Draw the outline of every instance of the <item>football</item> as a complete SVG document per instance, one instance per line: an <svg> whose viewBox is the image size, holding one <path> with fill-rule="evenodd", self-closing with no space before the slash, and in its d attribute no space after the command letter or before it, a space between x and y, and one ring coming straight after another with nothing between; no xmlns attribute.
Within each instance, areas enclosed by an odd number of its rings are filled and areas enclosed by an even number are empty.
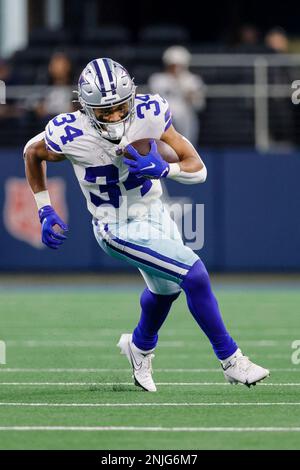
<svg viewBox="0 0 300 470"><path fill-rule="evenodd" d="M172 147L166 143L158 139L153 139L156 141L157 147L159 153L166 162L171 163L176 163L180 161L178 155ZM147 155L150 150L150 138L140 139L130 143L138 151L140 155ZM129 159L132 159L132 156L123 149L123 156Z"/></svg>

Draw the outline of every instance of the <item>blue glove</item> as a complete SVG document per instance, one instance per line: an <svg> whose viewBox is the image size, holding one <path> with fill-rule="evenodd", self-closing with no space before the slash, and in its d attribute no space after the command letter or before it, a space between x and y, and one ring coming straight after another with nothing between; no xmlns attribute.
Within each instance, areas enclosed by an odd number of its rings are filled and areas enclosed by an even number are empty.
<svg viewBox="0 0 300 470"><path fill-rule="evenodd" d="M154 139L150 141L151 145L150 152L144 156L140 155L135 148L131 145L126 145L126 150L133 158L133 160L126 158L125 157L123 161L129 166L129 173L135 174L138 177L148 177L152 179L158 179L167 176L169 172L170 168L169 164L165 162L157 150L157 145Z"/></svg>
<svg viewBox="0 0 300 470"><path fill-rule="evenodd" d="M50 248L54 249L58 249L58 248L63 242L67 237L60 233L54 231L52 227L56 224L60 226L63 231L68 231L68 227L61 219L52 207L48 205L46 205L39 210L39 215L40 221L42 225L42 242Z"/></svg>

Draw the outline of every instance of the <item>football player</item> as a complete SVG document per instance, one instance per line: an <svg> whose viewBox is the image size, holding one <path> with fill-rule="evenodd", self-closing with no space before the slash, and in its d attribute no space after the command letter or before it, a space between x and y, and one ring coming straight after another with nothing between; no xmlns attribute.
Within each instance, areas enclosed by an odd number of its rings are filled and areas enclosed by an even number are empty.
<svg viewBox="0 0 300 470"><path fill-rule="evenodd" d="M68 228L52 207L47 187L45 162L57 162L67 159L72 165L91 214L95 237L101 248L109 255L126 261L139 269L147 285L141 296L141 316L132 334L122 334L118 346L127 357L132 367L135 384L148 391L157 391L152 376L151 360L158 341L158 333L173 304L183 290L186 296L189 309L197 323L208 338L223 369L225 377L230 383L242 383L249 386L267 377L270 371L253 363L242 353L224 325L216 299L211 288L209 276L201 259L188 247L184 245L176 226L161 200L162 190L160 179L169 178L183 184L198 184L206 181L207 169L195 148L172 126L172 117L167 101L158 95L136 95L136 86L124 66L108 58L99 58L90 62L81 73L78 85L78 100L82 109L72 113L60 114L49 122L44 131L29 141L24 150L26 175L36 201L41 224L42 240L49 248L56 249L65 241ZM179 157L179 163L167 163L159 154L155 141L151 141L151 148L147 156L141 156L129 143L142 138L160 139L170 145ZM119 152L124 146L132 158L124 158ZM55 224L61 227L60 232L54 229Z"/></svg>

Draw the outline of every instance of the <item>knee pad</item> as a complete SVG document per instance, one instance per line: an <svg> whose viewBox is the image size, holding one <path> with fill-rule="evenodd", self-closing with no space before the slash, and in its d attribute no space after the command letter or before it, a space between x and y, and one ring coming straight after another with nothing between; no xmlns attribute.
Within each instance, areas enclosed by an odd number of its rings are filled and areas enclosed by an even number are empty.
<svg viewBox="0 0 300 470"><path fill-rule="evenodd" d="M203 262L199 259L190 269L181 284L182 290L203 290L210 289L210 281L208 273Z"/></svg>

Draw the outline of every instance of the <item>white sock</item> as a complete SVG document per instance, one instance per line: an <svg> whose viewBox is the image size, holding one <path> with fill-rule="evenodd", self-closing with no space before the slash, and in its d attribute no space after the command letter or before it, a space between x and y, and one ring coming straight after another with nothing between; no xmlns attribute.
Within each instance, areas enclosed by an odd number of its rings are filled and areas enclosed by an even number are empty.
<svg viewBox="0 0 300 470"><path fill-rule="evenodd" d="M132 342L132 349L137 352L143 354L148 354L153 352L155 348L153 348L147 351L143 350L139 348Z"/></svg>
<svg viewBox="0 0 300 470"><path fill-rule="evenodd" d="M240 349L238 348L232 355L225 359L221 361L221 362L225 367L227 363L231 361L234 357L239 357L243 355Z"/></svg>

